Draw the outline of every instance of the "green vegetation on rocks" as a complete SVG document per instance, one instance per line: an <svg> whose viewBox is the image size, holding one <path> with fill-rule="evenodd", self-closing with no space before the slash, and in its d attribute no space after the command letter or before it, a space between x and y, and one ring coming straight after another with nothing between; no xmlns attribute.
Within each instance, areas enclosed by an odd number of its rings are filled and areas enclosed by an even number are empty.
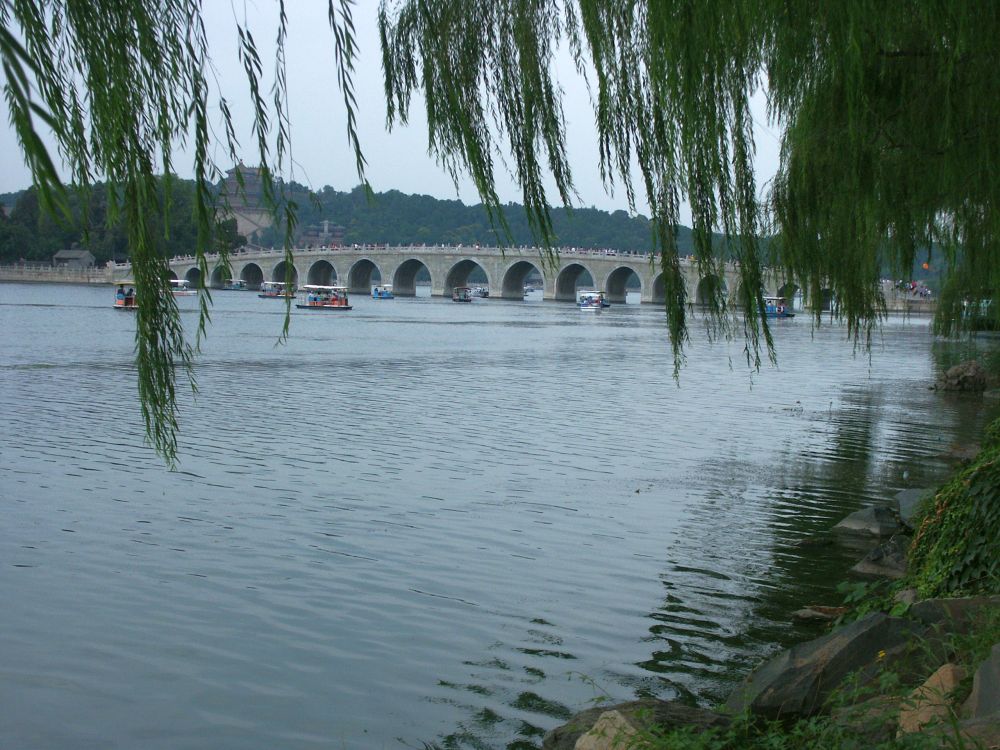
<svg viewBox="0 0 1000 750"><path fill-rule="evenodd" d="M939 490L925 509L910 551L910 569L909 584L916 587L921 597L1000 593L1000 419L988 426L985 435L984 448L968 467L961 471Z"/></svg>

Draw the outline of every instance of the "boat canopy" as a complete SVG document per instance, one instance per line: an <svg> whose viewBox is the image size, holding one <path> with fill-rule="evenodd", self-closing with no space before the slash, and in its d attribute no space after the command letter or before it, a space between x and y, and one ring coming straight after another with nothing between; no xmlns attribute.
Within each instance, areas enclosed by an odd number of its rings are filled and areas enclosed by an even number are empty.
<svg viewBox="0 0 1000 750"><path fill-rule="evenodd" d="M300 291L316 291L339 292L347 292L349 287L343 286L313 285L304 285L299 287Z"/></svg>

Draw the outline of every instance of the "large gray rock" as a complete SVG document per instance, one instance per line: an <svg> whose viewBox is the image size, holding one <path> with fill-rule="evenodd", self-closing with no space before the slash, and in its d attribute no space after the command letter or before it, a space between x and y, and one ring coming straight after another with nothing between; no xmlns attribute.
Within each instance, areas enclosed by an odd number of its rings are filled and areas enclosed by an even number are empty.
<svg viewBox="0 0 1000 750"><path fill-rule="evenodd" d="M591 729L579 737L574 746L574 750L627 750L635 741L640 732L623 713L615 709L601 714L597 721Z"/></svg>
<svg viewBox="0 0 1000 750"><path fill-rule="evenodd" d="M848 607L838 606L811 605L804 608L797 610L792 613L792 618L799 621L806 622L832 622L845 614L849 611Z"/></svg>
<svg viewBox="0 0 1000 750"><path fill-rule="evenodd" d="M914 529L914 516L924 501L934 496L936 490L927 488L919 489L914 488L900 491L893 498L900 519L903 524L912 530Z"/></svg>
<svg viewBox="0 0 1000 750"><path fill-rule="evenodd" d="M850 514L834 527L834 531L881 537L889 537L901 531L902 527L897 513L894 508L883 505L877 505L865 508Z"/></svg>
<svg viewBox="0 0 1000 750"><path fill-rule="evenodd" d="M726 727L731 722L729 718L708 710L686 705L676 702L651 699L645 699L626 703L589 709L574 715L567 723L548 732L543 739L542 750L573 750L578 740L593 728L603 714L614 711L631 726L643 731L655 725L664 728L689 727L703 730L715 727Z"/></svg>
<svg viewBox="0 0 1000 750"><path fill-rule="evenodd" d="M976 392L983 392L986 388L988 383L987 372L974 360L970 360L954 366L938 377L935 386L938 390Z"/></svg>
<svg viewBox="0 0 1000 750"><path fill-rule="evenodd" d="M966 635L985 615L985 610L1000 608L1000 595L968 598L955 598L929 599L918 602L909 609L908 616L924 624Z"/></svg>
<svg viewBox="0 0 1000 750"><path fill-rule="evenodd" d="M868 578L886 578L896 580L905 576L907 569L907 552L910 541L909 537L897 534L887 541L878 545L867 554L861 561L851 568L850 572L856 575Z"/></svg>
<svg viewBox="0 0 1000 750"><path fill-rule="evenodd" d="M911 638L922 633L920 626L907 620L890 617L882 613L875 613L814 640L794 646L778 654L753 672L732 694L726 702L725 709L735 715L747 711L769 718L793 718L812 715L822 711L825 702L846 676L857 671L863 671L862 680L874 676L878 664L890 668L902 659Z"/></svg>
<svg viewBox="0 0 1000 750"><path fill-rule="evenodd" d="M972 692L963 706L963 712L968 718L979 719L990 717L1000 721L1000 642L992 647L990 657L981 664L974 676Z"/></svg>

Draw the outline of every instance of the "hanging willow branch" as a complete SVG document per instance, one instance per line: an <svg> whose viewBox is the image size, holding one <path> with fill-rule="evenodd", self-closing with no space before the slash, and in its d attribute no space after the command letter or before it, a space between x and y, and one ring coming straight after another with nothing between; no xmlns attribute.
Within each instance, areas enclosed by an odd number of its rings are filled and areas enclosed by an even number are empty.
<svg viewBox="0 0 1000 750"><path fill-rule="evenodd" d="M163 241L172 204L170 192L174 148L192 141L197 236L196 259L203 280L209 277L206 252L219 250L221 266L228 266L226 248L215 245L218 208L213 186L222 174L211 157L210 85L207 77L211 64L199 0L0 0L0 54L9 118L45 207L70 218L65 189L40 132L51 133L74 186L83 192L97 178L108 184L108 221L125 223L138 298L136 348L139 396L149 442L171 465L176 460L178 421L176 394L178 375L195 388L192 347L188 344L169 285L170 271ZM273 176L281 173L290 143L284 49L288 33L283 0L280 4L274 82L269 103L261 91L263 64L249 26L236 20L240 55L253 108L252 132L255 136L266 205L284 221L286 260L291 261L290 247L295 227L294 203L284 200L281 183ZM353 36L352 0L340 0L335 18L330 0L331 18L337 42L341 84L350 93L356 46ZM218 91L227 154L235 164L239 146L226 98ZM195 341L203 337L209 317L209 297L204 289ZM351 141L361 165L360 145L356 137ZM355 105L352 94L347 104L353 120Z"/></svg>

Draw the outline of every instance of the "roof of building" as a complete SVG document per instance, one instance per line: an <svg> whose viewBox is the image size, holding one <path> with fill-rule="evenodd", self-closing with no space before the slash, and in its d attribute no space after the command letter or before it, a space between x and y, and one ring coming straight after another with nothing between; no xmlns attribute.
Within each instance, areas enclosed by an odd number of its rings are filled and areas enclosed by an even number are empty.
<svg viewBox="0 0 1000 750"><path fill-rule="evenodd" d="M66 249L56 252L54 256L55 259L77 259L94 256L88 250L75 248L73 249Z"/></svg>

